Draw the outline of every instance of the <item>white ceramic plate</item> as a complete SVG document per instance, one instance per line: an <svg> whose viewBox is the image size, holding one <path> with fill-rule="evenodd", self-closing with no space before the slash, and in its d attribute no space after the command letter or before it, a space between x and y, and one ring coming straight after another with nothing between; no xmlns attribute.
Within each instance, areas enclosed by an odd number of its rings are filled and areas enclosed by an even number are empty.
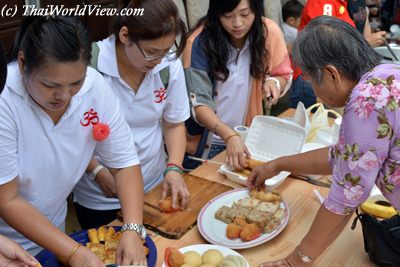
<svg viewBox="0 0 400 267"><path fill-rule="evenodd" d="M223 255L224 257L230 255L239 256L246 260L247 266L247 267L251 267L250 266L247 260L241 255L235 251L226 247L215 245L204 244L200 244L198 245L193 245L185 247L179 249L180 252L183 253L190 251L194 251L200 254L201 255L205 252L210 249L214 249L220 251ZM163 261L162 267L166 267L166 265Z"/></svg>
<svg viewBox="0 0 400 267"><path fill-rule="evenodd" d="M202 236L209 242L213 244L228 247L232 249L243 249L257 246L272 239L280 233L286 226L289 220L289 211L287 203L284 201L281 202L281 208L285 209L285 215L279 226L272 232L267 234L263 234L259 237L253 240L244 243L240 238L232 240L226 237L226 230L227 224L214 218L216 212L220 207L225 206L231 207L234 201L247 197L249 198L248 189L240 189L232 190L224 193L214 198L203 207L198 216L198 229Z"/></svg>

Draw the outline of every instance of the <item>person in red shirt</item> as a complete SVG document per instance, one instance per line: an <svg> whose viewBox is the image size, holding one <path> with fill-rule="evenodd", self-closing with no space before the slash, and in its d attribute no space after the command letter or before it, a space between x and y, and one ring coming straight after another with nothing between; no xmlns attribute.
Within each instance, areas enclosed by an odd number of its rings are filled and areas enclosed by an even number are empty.
<svg viewBox="0 0 400 267"><path fill-rule="evenodd" d="M351 18L347 9L348 1L346 0L308 0L305 5L302 13L301 20L299 27L299 32L313 19L320 16L325 15L332 16L342 20L346 22L355 27L355 23ZM301 75L301 71L298 67L294 67L293 81L290 94L290 107L295 108L300 100L304 104L306 108L317 102L316 101L316 97L312 88L311 84L304 80Z"/></svg>

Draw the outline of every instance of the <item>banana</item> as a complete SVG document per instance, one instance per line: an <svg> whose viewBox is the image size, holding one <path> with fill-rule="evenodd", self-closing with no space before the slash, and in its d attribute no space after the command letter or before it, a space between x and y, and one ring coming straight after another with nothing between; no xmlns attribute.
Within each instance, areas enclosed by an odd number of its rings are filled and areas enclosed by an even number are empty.
<svg viewBox="0 0 400 267"><path fill-rule="evenodd" d="M373 215L382 218L389 218L397 214L396 210L391 206L386 206L374 203L375 202L366 201L361 204L361 209L365 212L371 215Z"/></svg>

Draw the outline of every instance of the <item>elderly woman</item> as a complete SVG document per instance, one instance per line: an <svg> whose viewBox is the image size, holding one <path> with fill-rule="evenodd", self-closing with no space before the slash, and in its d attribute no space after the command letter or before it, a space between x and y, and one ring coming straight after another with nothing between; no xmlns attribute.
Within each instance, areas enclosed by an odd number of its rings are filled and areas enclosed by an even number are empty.
<svg viewBox="0 0 400 267"><path fill-rule="evenodd" d="M386 64L378 65L380 59L359 32L347 23L333 17L321 16L311 22L299 36L293 47L293 60L303 71L306 78L310 81L317 96L330 106L345 108L339 139L336 145L306 153L276 159L255 169L249 177L248 186L252 188L260 188L266 179L274 176L283 170L298 173L333 174L332 186L328 196L320 208L308 233L292 253L282 260L262 264L259 266L308 266L335 240L350 218L352 213L361 203L367 199L374 184L378 186L384 195L396 209L400 210L400 134L399 121L400 111L399 107L400 95L400 69L398 65Z"/></svg>

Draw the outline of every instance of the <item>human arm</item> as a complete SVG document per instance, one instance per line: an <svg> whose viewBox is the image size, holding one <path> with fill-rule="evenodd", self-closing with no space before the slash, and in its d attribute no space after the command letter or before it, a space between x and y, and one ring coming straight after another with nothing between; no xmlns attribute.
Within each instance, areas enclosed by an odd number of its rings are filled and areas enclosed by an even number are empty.
<svg viewBox="0 0 400 267"><path fill-rule="evenodd" d="M100 171L99 170L95 177L95 181L99 186L105 196L110 198L117 197L116 187L114 178L110 171L109 171L107 167L103 167ZM100 162L94 157L93 156L86 170L86 172L90 174L94 169L100 165Z"/></svg>
<svg viewBox="0 0 400 267"><path fill-rule="evenodd" d="M72 256L71 253L77 245L77 242L66 235L51 223L37 210L18 194L18 177L17 177L7 183L0 185L0 216L6 223L31 240L41 246L53 252L58 258L74 267L83 266L105 266L95 254L85 247L82 246L77 249Z"/></svg>
<svg viewBox="0 0 400 267"><path fill-rule="evenodd" d="M24 266L22 265L33 267L38 264L37 260L20 246L14 241L9 239L4 236L0 235L0 266Z"/></svg>
<svg viewBox="0 0 400 267"><path fill-rule="evenodd" d="M380 46L384 44L385 40L386 31L381 31L373 33L372 32L368 16L367 16L364 28L364 36L367 41L372 47L376 47Z"/></svg>
<svg viewBox="0 0 400 267"><path fill-rule="evenodd" d="M167 149L168 155L168 163L175 164L182 167L182 163L185 151L186 143L186 139L185 128L184 123L171 123L163 119L163 123L164 141ZM172 204L173 208L177 208L181 205L180 209L184 209L188 206L190 198L190 194L184 180L182 176L179 172L175 171L168 171L164 177L162 193L162 199L167 198L168 190L171 189L172 197ZM182 197L180 204L178 196Z"/></svg>
<svg viewBox="0 0 400 267"><path fill-rule="evenodd" d="M251 188L258 188L263 187L265 180L274 176L278 174L282 171L287 171L293 173L327 174L331 174L332 173L330 165L328 160L329 148L327 147L295 155L278 158L255 168L253 170L251 174L248 179L248 186Z"/></svg>
<svg viewBox="0 0 400 267"><path fill-rule="evenodd" d="M227 125L223 123L215 113L215 112L208 107L203 105L202 105L195 108L196 117L201 124L208 129L212 131L219 136L225 141L226 145L226 151L225 162L235 168L239 169L247 167L246 158L250 158L251 154L242 140L238 134L237 136L235 131Z"/></svg>
<svg viewBox="0 0 400 267"><path fill-rule="evenodd" d="M123 216L123 223L130 223L143 224L143 202L144 196L143 187L144 189L143 179L139 165L136 165L119 169L111 169L111 173L114 175L116 183L117 192L121 205ZM117 264L122 265L147 265L146 260L141 241L138 234L134 231L124 231L117 249Z"/></svg>

